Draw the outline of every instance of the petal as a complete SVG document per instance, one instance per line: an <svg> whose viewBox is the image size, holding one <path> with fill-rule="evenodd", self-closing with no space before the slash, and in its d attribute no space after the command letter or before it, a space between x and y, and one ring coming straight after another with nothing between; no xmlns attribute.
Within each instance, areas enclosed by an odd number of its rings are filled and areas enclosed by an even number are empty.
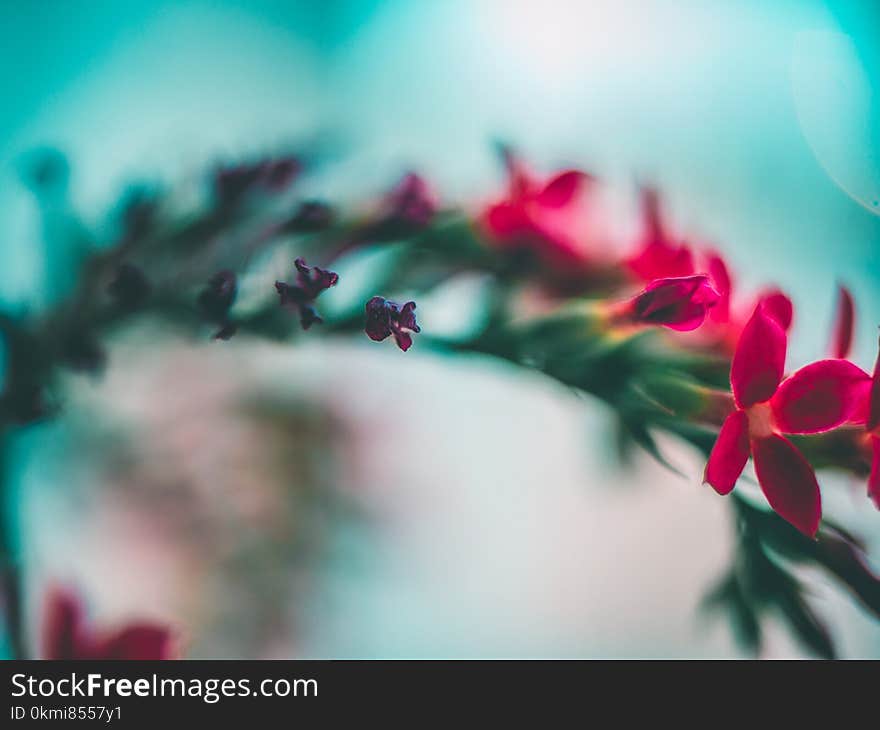
<svg viewBox="0 0 880 730"><path fill-rule="evenodd" d="M165 627L144 623L135 623L127 626L118 632L109 636L97 645L94 651L94 658L99 659L128 660L162 660L171 658L171 634Z"/></svg>
<svg viewBox="0 0 880 730"><path fill-rule="evenodd" d="M769 399L775 392L783 375L787 343L787 337L781 325L760 303L751 318L745 326L740 336L731 366L731 384L738 407L744 408Z"/></svg>
<svg viewBox="0 0 880 730"><path fill-rule="evenodd" d="M781 327L786 332L790 329L793 319L793 306L791 300L785 294L778 290L774 290L763 295L759 301L759 306L765 310Z"/></svg>
<svg viewBox="0 0 880 730"><path fill-rule="evenodd" d="M627 264L633 273L639 278L645 281L649 281L660 278L689 276L694 273L693 254L686 246L677 247L658 240L652 242L645 246L637 253L627 260Z"/></svg>
<svg viewBox="0 0 880 730"><path fill-rule="evenodd" d="M559 208L569 205L583 188L584 183L588 182L591 178L583 172L575 170L569 170L560 173L551 178L537 195L535 199L539 205L548 207Z"/></svg>
<svg viewBox="0 0 880 730"><path fill-rule="evenodd" d="M873 372L872 383L868 403L868 410L866 427L870 431L874 431L880 428L880 353L878 353L878 357L875 363L875 367Z"/></svg>
<svg viewBox="0 0 880 730"><path fill-rule="evenodd" d="M364 329L369 338L375 341L381 341L392 334L391 318L387 300L380 296L374 296L365 304L366 321Z"/></svg>
<svg viewBox="0 0 880 730"><path fill-rule="evenodd" d="M854 324L854 305L852 295L846 287L840 285L837 311L833 328L831 349L832 357L842 359L847 357L851 348Z"/></svg>
<svg viewBox="0 0 880 730"><path fill-rule="evenodd" d="M511 203L504 201L490 206L483 215L483 226L488 234L492 237L499 239L513 238L522 235L529 225L521 205Z"/></svg>
<svg viewBox="0 0 880 730"><path fill-rule="evenodd" d="M415 309L418 307L414 301L408 301L400 308L400 312L398 316L398 325L402 328L410 330L416 333L420 333L420 328L416 320Z"/></svg>
<svg viewBox="0 0 880 730"><path fill-rule="evenodd" d="M729 415L724 422L710 456L705 470L704 481L708 483L721 495L726 495L733 489L749 457L748 420L747 414L740 410Z"/></svg>
<svg viewBox="0 0 880 730"><path fill-rule="evenodd" d="M771 400L771 405L777 429L785 433L800 434L818 433L830 430L852 420L865 400L870 384L870 376L860 368L845 360L822 360L803 367L781 383Z"/></svg>
<svg viewBox="0 0 880 730"><path fill-rule="evenodd" d="M807 536L815 536L821 516L821 498L818 484L812 467L798 450L784 437L773 434L768 436L751 440L751 450L758 481L771 507L782 517Z"/></svg>
<svg viewBox="0 0 880 730"><path fill-rule="evenodd" d="M396 343L400 350L406 352L411 346L413 341L411 335L407 332L399 330L395 330L393 334Z"/></svg>
<svg viewBox="0 0 880 730"><path fill-rule="evenodd" d="M728 267L720 255L713 253L707 259L707 270L715 288L719 294L719 300L709 316L714 322L725 323L730 320L730 304L732 289L732 282Z"/></svg>
<svg viewBox="0 0 880 730"><path fill-rule="evenodd" d="M82 658L82 623L83 609L76 597L62 589L55 589L49 594L41 637L43 658L53 660L64 660Z"/></svg>
<svg viewBox="0 0 880 730"><path fill-rule="evenodd" d="M880 437L875 436L871 439L873 456L871 470L868 481L868 495L873 501L876 507L880 510Z"/></svg>
<svg viewBox="0 0 880 730"><path fill-rule="evenodd" d="M717 303L719 296L706 275L659 279L652 282L639 294L631 300L632 318L636 323L663 325L682 332L692 330L702 324L709 309Z"/></svg>

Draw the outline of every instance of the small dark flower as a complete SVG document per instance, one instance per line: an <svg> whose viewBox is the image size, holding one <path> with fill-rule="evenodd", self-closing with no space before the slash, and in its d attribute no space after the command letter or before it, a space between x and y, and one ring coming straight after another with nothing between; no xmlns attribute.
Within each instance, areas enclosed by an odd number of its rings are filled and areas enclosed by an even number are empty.
<svg viewBox="0 0 880 730"><path fill-rule="evenodd" d="M124 263L118 267L114 278L107 287L108 293L116 302L120 308L129 311L138 309L144 305L151 295L152 287L144 272L137 266L128 263Z"/></svg>
<svg viewBox="0 0 880 730"><path fill-rule="evenodd" d="M237 328L230 320L229 313L235 301L237 293L237 278L234 272L230 270L221 270L213 276L198 297L198 305L205 319L218 325L220 329L214 335L214 339L229 340Z"/></svg>
<svg viewBox="0 0 880 730"><path fill-rule="evenodd" d="M320 201L306 201L301 204L296 212L284 226L284 231L292 233L309 233L323 230L327 228L333 223L334 215L332 208L328 205Z"/></svg>
<svg viewBox="0 0 880 730"><path fill-rule="evenodd" d="M386 218L391 221L419 228L429 225L438 208L438 203L436 195L424 178L417 174L410 172L405 175L386 196L384 203Z"/></svg>
<svg viewBox="0 0 880 730"><path fill-rule="evenodd" d="M230 206L236 203L257 184L260 176L260 167L252 164L240 164L238 165L222 167L215 172L213 181L216 200L218 207Z"/></svg>
<svg viewBox="0 0 880 730"><path fill-rule="evenodd" d="M301 170L302 164L296 157L284 157L276 159L267 159L221 167L215 172L213 182L215 196L218 207L234 206L248 194L260 188L272 192L280 192L286 189L295 179Z"/></svg>
<svg viewBox="0 0 880 730"><path fill-rule="evenodd" d="M413 173L408 173L382 198L375 213L357 232L356 243L387 241L414 235L429 226L439 207L437 196L423 177Z"/></svg>
<svg viewBox="0 0 880 730"><path fill-rule="evenodd" d="M322 292L338 283L339 278L337 273L317 267L309 267L303 258L297 258L294 263L297 272L295 284L290 284L280 281L275 281L275 287L280 299L281 305L298 311L302 328L307 331L312 325L323 321L317 312L314 306L315 301Z"/></svg>
<svg viewBox="0 0 880 730"><path fill-rule="evenodd" d="M401 306L380 296L375 296L365 304L366 318L365 332L373 341L382 341L392 334L398 346L402 351L406 351L412 346L412 337L410 333L420 333L420 328L416 321L415 312L416 306L415 302L410 301Z"/></svg>

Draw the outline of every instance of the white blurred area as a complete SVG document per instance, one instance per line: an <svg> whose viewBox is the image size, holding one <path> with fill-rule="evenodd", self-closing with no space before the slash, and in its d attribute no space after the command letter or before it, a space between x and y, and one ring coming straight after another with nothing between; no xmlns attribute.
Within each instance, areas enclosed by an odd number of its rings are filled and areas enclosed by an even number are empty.
<svg viewBox="0 0 880 730"><path fill-rule="evenodd" d="M239 341L142 353L120 342L105 382L80 384L80 413L100 412L141 455L119 465L115 450L100 454L73 415L21 446L31 454L24 487L34 598L45 580L58 573L75 579L103 621L143 613L180 625L194 656L420 657L496 656L691 657L738 655L725 622L700 620L696 605L730 560L732 526L726 501L699 485L702 465L698 455L664 444L690 481L670 474L643 456L627 471L613 461L612 419L599 403L578 398L547 380L477 358L439 359L415 347L407 354L365 341L292 348ZM55 143L72 158L77 204L96 221L123 182L147 175L170 180L193 173L218 156L246 154L327 128L346 142L345 154L311 183L317 194L362 201L411 165L423 170L451 200L486 195L499 180L488 145L498 135L515 142L540 166L582 163L627 194L640 179L661 185L678 225L722 247L750 287L772 279L793 293L799 313L789 366L796 367L824 348L836 277L851 283L863 312L879 311L875 276L864 265L876 248L880 220L869 210L878 168L853 168L856 138L845 147L828 143L825 131L858 127L853 118L824 120L811 99L803 32L841 33L823 3L597 2L451 2L339 3L340 34L320 38L272 2L163 3L119 31L74 78L48 82L30 117L0 144L0 208L7 213L2 292L17 299L31 290L40 267L34 211L13 183L16 156L35 143ZM277 484L275 433L238 413L242 396L276 393L315 410L290 425L292 454L330 453L329 468L293 470L290 484ZM847 597L824 588L814 599L847 656L880 655L880 631ZM841 480L825 479L826 508L880 547L878 515ZM859 323L856 355L866 367L876 348L875 329ZM784 630L771 630L766 656L800 655ZM305 498L316 488L336 493L343 516ZM831 43L829 52L860 79L858 61ZM311 552L302 560L285 546L300 534Z"/></svg>

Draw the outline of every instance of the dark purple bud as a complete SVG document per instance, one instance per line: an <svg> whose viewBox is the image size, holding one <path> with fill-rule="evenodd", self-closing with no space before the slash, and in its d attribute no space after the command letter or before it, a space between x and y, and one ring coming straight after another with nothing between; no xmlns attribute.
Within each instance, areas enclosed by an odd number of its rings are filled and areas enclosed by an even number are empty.
<svg viewBox="0 0 880 730"><path fill-rule="evenodd" d="M309 267L303 258L297 258L294 263L297 272L295 285L280 281L275 281L275 287L280 299L281 305L298 311L303 329L308 330L312 325L323 321L314 308L315 301L322 292L338 283L339 278L337 273L317 267Z"/></svg>
<svg viewBox="0 0 880 730"><path fill-rule="evenodd" d="M198 297L198 305L205 319L220 326L220 330L214 335L214 339L228 340L235 334L237 327L230 321L229 312L235 301L237 293L237 276L230 270L221 270L213 276Z"/></svg>
<svg viewBox="0 0 880 730"><path fill-rule="evenodd" d="M276 159L266 159L248 163L220 167L215 173L213 182L215 196L218 207L234 206L250 193L260 189L271 192L282 192L296 179L302 168L300 160L294 157L283 157Z"/></svg>
<svg viewBox="0 0 880 730"><path fill-rule="evenodd" d="M108 293L120 308L129 311L141 308L149 299L152 289L150 283L141 269L133 264L125 263L118 267L114 278L108 286Z"/></svg>
<svg viewBox="0 0 880 730"><path fill-rule="evenodd" d="M259 165L244 163L238 165L222 167L217 170L214 175L214 193L218 207L230 206L239 202L258 182L260 178L260 169Z"/></svg>
<svg viewBox="0 0 880 730"><path fill-rule="evenodd" d="M294 263L297 273L297 284L307 296L307 299L314 300L322 292L338 283L338 274L334 272L317 267L311 267L307 266L305 260L301 258L297 258Z"/></svg>
<svg viewBox="0 0 880 730"><path fill-rule="evenodd" d="M296 233L308 233L320 231L326 229L333 223L334 215L332 208L328 205L319 201L304 201L296 212L284 226L285 232Z"/></svg>
<svg viewBox="0 0 880 730"><path fill-rule="evenodd" d="M379 296L375 296L367 302L365 307L366 317L365 332L369 338L375 341L382 341L392 334L391 319L389 312L388 303L385 299Z"/></svg>
<svg viewBox="0 0 880 730"><path fill-rule="evenodd" d="M416 321L415 313L416 305L413 301L407 302L403 306L376 295L365 304L366 317L365 332L373 341L382 341L392 334L398 346L402 351L407 351L412 344L412 338L410 333L420 333L420 328Z"/></svg>
<svg viewBox="0 0 880 730"><path fill-rule="evenodd" d="M389 193L385 200L386 217L391 221L409 225L417 228L427 226L437 211L438 206L437 197L424 178L414 173L407 173Z"/></svg>

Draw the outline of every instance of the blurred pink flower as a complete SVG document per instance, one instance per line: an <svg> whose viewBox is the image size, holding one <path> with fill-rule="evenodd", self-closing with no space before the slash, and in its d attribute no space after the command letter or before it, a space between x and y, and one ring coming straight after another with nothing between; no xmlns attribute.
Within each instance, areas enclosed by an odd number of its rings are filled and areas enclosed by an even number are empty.
<svg viewBox="0 0 880 730"><path fill-rule="evenodd" d="M90 659L125 660L163 660L173 658L173 639L168 627L146 622L131 622L114 631L99 631L86 624L83 605L74 594L61 589L54 589L49 594L41 639L43 658L53 660Z"/></svg>
<svg viewBox="0 0 880 730"><path fill-rule="evenodd" d="M297 258L294 263L297 272L295 283L291 284L277 280L275 286L282 306L296 309L299 313L301 325L304 330L308 330L312 325L323 321L317 312L314 305L317 298L322 292L337 284L340 278L337 273L317 267L309 267L303 258Z"/></svg>
<svg viewBox="0 0 880 730"><path fill-rule="evenodd" d="M577 224L582 212L587 190L592 181L591 176L578 170L564 170L556 173L546 181L537 180L511 152L505 151L508 176L508 186L505 195L488 206L481 214L480 223L490 241L501 247L512 249L524 249L532 251L549 264L583 266L587 258L583 242L578 240L576 233Z"/></svg>

